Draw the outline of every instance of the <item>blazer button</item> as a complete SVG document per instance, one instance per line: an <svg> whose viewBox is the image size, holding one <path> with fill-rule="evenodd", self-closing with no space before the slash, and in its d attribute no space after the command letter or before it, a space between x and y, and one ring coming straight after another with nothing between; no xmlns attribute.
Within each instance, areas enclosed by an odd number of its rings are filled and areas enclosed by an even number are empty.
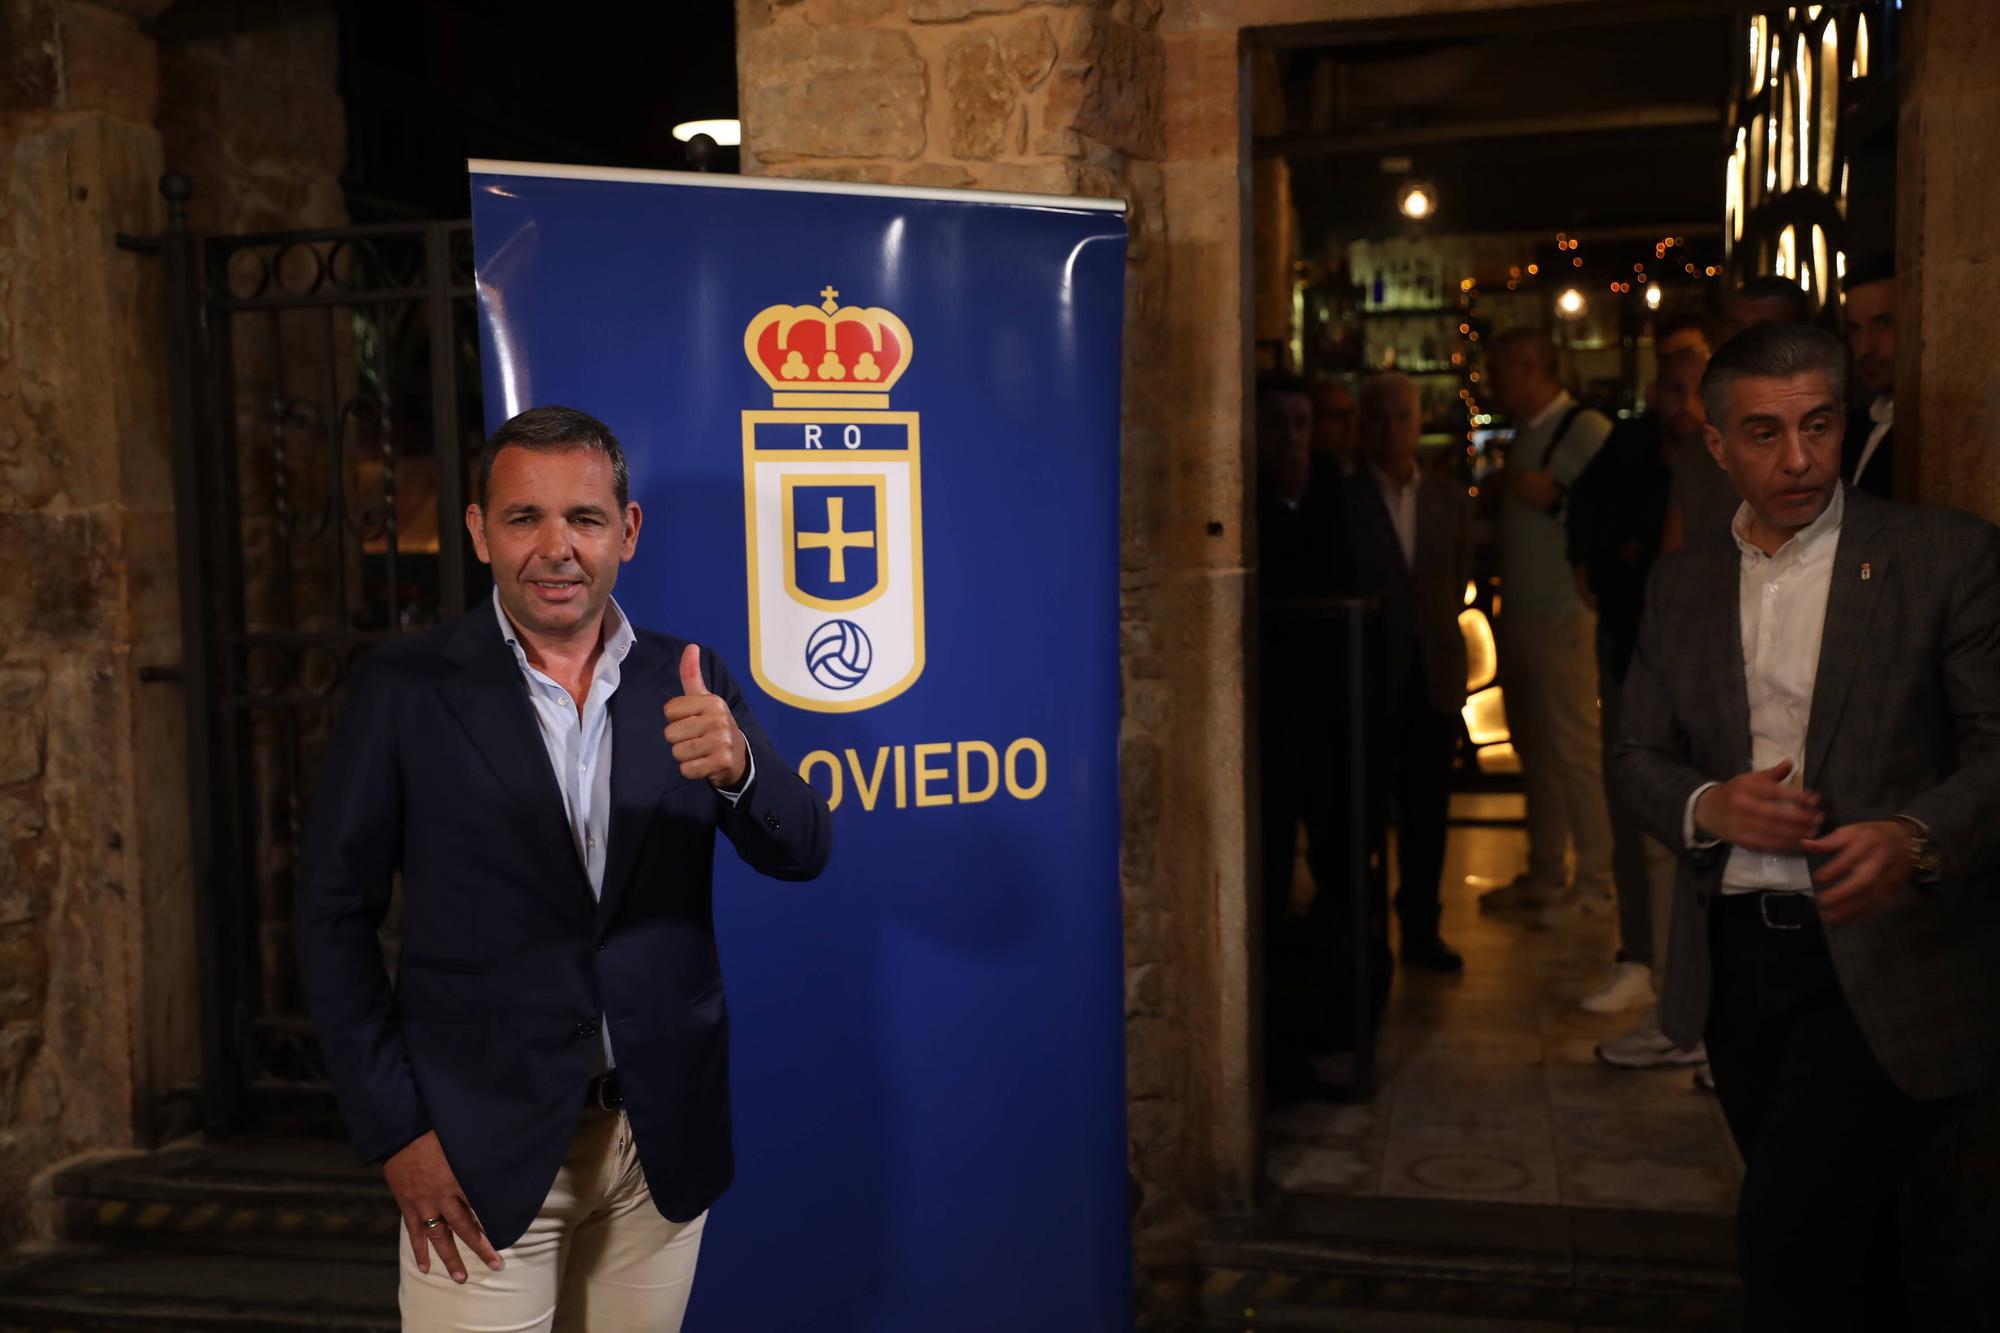
<svg viewBox="0 0 2000 1333"><path fill-rule="evenodd" d="M767 812L764 816L764 821L769 829L776 830L781 826L781 821L778 815L773 812Z"/></svg>
<svg viewBox="0 0 2000 1333"><path fill-rule="evenodd" d="M588 1038L596 1036L599 1030L599 1024L595 1019L576 1024L576 1032L579 1037Z"/></svg>

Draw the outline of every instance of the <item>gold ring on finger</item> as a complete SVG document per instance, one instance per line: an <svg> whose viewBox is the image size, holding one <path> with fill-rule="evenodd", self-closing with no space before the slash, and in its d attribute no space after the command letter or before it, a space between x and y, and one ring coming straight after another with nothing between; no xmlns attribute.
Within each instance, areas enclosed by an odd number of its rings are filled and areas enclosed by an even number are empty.
<svg viewBox="0 0 2000 1333"><path fill-rule="evenodd" d="M421 1226L426 1229L433 1229L441 1225L443 1218L440 1216L427 1219L421 1221Z"/></svg>

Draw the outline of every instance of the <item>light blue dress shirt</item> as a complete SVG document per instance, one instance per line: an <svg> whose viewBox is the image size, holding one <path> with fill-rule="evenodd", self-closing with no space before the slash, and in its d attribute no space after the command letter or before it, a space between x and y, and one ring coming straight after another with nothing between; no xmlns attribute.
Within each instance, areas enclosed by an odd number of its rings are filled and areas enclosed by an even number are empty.
<svg viewBox="0 0 2000 1333"><path fill-rule="evenodd" d="M563 799L565 815L579 859L594 895L601 899L606 862L614 733L609 724L609 704L620 684L622 665L637 637L614 598L607 603L602 631L603 650L581 710L563 686L530 664L515 627L502 607L496 590L492 601L501 632L514 654L527 683L528 696ZM614 1067L609 1021L599 1018L604 1070ZM734 805L754 780L754 756L747 755L749 769L739 790L719 793Z"/></svg>

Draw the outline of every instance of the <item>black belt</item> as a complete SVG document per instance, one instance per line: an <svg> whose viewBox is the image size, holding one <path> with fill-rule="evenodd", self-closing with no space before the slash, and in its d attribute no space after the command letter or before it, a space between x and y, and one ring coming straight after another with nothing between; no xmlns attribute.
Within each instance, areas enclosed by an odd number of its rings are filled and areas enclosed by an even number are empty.
<svg viewBox="0 0 2000 1333"><path fill-rule="evenodd" d="M624 1106L625 1100L617 1070L613 1069L592 1079L587 1083L584 1104L588 1108L615 1110Z"/></svg>
<svg viewBox="0 0 2000 1333"><path fill-rule="evenodd" d="M1724 893L1721 899L1722 905L1745 918L1754 919L1766 928L1777 930L1797 930L1820 925L1814 894L1804 892L1780 891L1759 891L1734 894Z"/></svg>

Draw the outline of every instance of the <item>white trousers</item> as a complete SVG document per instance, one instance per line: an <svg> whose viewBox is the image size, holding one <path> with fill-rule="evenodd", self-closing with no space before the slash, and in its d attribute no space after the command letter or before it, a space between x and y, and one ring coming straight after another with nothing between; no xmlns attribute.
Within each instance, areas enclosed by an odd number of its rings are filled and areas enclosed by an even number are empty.
<svg viewBox="0 0 2000 1333"><path fill-rule="evenodd" d="M516 1244L498 1252L505 1267L495 1273L458 1241L468 1280L457 1285L433 1252L430 1274L418 1271L407 1234L400 1235L401 1272L399 1299L404 1333L678 1333L688 1304L706 1214L685 1223L669 1222L654 1206L635 1152L625 1114L587 1108L582 1114L571 1148L537 1217Z"/></svg>
<svg viewBox="0 0 2000 1333"><path fill-rule="evenodd" d="M1595 615L1580 607L1570 614L1543 615L1506 611L1500 619L1500 665L1506 714L1521 769L1527 807L1530 875L1548 885L1563 884L1566 844L1573 846L1576 862L1573 886L1586 894L1608 894L1612 891L1610 823L1603 788L1595 647Z"/></svg>

